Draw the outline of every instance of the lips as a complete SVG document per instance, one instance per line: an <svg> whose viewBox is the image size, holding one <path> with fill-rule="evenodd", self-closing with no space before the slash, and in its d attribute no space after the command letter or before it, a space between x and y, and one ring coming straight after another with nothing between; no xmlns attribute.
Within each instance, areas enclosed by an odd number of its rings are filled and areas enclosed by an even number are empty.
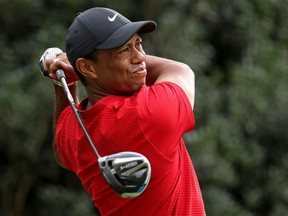
<svg viewBox="0 0 288 216"><path fill-rule="evenodd" d="M131 73L133 74L142 73L146 73L146 66L141 66L139 67L135 70Z"/></svg>
<svg viewBox="0 0 288 216"><path fill-rule="evenodd" d="M133 74L142 73L146 73L146 68L139 68L139 69L133 72Z"/></svg>

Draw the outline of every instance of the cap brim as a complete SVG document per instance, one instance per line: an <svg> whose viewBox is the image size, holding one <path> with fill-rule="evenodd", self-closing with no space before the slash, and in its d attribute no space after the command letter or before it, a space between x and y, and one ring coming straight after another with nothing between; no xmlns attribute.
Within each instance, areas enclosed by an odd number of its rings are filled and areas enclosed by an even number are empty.
<svg viewBox="0 0 288 216"><path fill-rule="evenodd" d="M135 33L148 33L153 32L156 28L156 23L153 21L140 21L138 22L134 22L128 23L122 26L111 34L101 45L97 46L96 50L109 49L116 48L121 46L127 42L132 38Z"/></svg>

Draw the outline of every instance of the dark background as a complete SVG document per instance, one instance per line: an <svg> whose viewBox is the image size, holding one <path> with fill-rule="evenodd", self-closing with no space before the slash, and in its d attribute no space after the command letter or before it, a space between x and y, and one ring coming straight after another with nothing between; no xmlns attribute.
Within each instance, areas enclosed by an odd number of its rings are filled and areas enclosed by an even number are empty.
<svg viewBox="0 0 288 216"><path fill-rule="evenodd" d="M196 101L195 105L196 129L185 136L187 146L198 175L208 216L280 216L287 215L288 209L288 86L287 66L288 52L288 4L287 0L137 0L87 0L83 1L61 0L0 0L0 111L0 187L1 197L0 216L66 216L87 216L98 215L90 199L74 175L56 165L52 152L52 140L53 90L51 80L41 77L38 67L39 58L46 48L56 46L64 50L64 43L66 31L77 13L94 6L111 7L133 20L153 19L158 23L158 31L144 37L144 47L147 53L186 62L196 73Z"/></svg>

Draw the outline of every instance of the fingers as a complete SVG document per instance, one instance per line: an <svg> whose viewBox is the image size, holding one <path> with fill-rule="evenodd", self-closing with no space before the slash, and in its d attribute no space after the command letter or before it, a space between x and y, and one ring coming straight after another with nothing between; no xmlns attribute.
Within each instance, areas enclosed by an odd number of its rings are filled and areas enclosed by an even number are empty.
<svg viewBox="0 0 288 216"><path fill-rule="evenodd" d="M49 76L54 79L57 79L55 74L58 69L62 69L64 71L67 81L67 82L71 82L79 80L77 75L76 75L72 66L68 60L66 54L64 53L62 53L58 55L57 54L56 58L46 60L46 63L45 63L48 69Z"/></svg>
<svg viewBox="0 0 288 216"><path fill-rule="evenodd" d="M62 69L64 71L66 78L67 82L72 82L80 80L74 71L74 70L67 57L66 53L64 53L58 48L53 47L55 48L48 48L43 54L40 59L40 67L41 71L44 76L48 76L53 79L57 79L56 72L58 69Z"/></svg>

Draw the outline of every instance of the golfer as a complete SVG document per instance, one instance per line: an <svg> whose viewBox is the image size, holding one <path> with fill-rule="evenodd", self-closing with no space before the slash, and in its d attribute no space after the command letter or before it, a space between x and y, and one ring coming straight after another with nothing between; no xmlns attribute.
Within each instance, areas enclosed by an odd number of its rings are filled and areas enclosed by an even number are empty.
<svg viewBox="0 0 288 216"><path fill-rule="evenodd" d="M59 53L56 58L43 60L43 69L54 79L55 99L55 143L54 147L56 159L60 165L75 173L82 183L95 205L103 216L113 215L118 216L171 216L204 216L205 212L201 192L193 165L182 138L183 134L193 129L195 123L193 111L195 94L194 73L186 64L171 60L145 54L142 45L142 34L151 32L156 29L156 24L152 21L131 22L119 13L111 9L98 7L89 9L77 15L67 32L66 43L66 53ZM137 152L147 157L151 165L151 179L145 191L136 198L122 198L111 189L101 174L96 157L76 119L60 84L57 80L55 71L60 68L65 72L68 85L87 130L101 155L107 155L125 151ZM87 94L86 98L79 102L77 92L79 79L84 86Z"/></svg>

